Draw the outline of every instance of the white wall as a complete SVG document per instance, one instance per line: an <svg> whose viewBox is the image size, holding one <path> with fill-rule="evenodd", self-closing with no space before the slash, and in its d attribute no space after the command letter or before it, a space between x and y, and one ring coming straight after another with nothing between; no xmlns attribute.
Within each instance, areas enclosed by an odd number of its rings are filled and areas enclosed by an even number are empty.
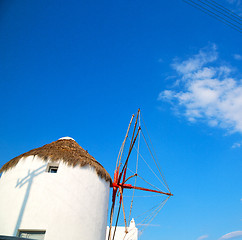
<svg viewBox="0 0 242 240"><path fill-rule="evenodd" d="M46 230L45 240L81 240L104 240L106 235L108 207L110 183L99 177L94 169L89 166L81 167L77 166L73 168L60 162L57 173L50 173L46 172L47 163L37 157L30 156L20 160L16 167L3 173L0 182L0 235L16 236L19 229L24 230Z"/></svg>
<svg viewBox="0 0 242 240"><path fill-rule="evenodd" d="M128 233L126 235L125 231L125 227L118 226L116 229L114 240L138 240L138 230L135 226L135 223L133 218L130 223L129 227L127 227L127 229ZM115 229L114 225L111 229L111 240L113 239L113 234ZM106 240L108 240L109 228L110 227L107 227L106 236Z"/></svg>

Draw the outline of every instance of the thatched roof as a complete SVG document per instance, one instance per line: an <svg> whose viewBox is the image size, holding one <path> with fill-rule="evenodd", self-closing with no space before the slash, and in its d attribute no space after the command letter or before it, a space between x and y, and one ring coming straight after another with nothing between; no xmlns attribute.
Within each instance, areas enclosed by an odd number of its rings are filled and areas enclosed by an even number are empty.
<svg viewBox="0 0 242 240"><path fill-rule="evenodd" d="M107 181L112 181L110 176L103 166L98 162L85 150L74 140L71 138L63 138L48 144L47 144L39 148L34 149L20 155L14 158L2 166L0 172L6 171L12 168L17 165L20 159L24 157L35 155L43 159L43 161L62 161L68 165L73 167L77 165L82 166L88 165L93 166L99 176L103 178Z"/></svg>

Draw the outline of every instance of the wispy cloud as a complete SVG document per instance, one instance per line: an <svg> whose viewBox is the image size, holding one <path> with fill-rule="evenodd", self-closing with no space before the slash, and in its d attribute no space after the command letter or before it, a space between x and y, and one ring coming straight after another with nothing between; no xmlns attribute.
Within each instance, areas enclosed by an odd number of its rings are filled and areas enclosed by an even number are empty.
<svg viewBox="0 0 242 240"><path fill-rule="evenodd" d="M242 55L238 54L234 54L233 57L234 55L234 59L238 60L242 60Z"/></svg>
<svg viewBox="0 0 242 240"><path fill-rule="evenodd" d="M232 239L241 238L242 236L242 231L233 231L235 232L231 232L224 235L220 238L218 239L221 240Z"/></svg>
<svg viewBox="0 0 242 240"><path fill-rule="evenodd" d="M198 54L192 56L184 60L175 59L171 66L177 72L176 88L163 90L159 95L158 100L170 102L176 111L184 115L191 122L204 121L210 126L223 128L230 132L238 132L242 133L242 81L233 77L234 69L228 64L219 64L219 59L216 45L210 45L210 46L200 50Z"/></svg>
<svg viewBox="0 0 242 240"><path fill-rule="evenodd" d="M232 147L233 148L240 148L242 145L242 143L241 142L237 142L233 144Z"/></svg>
<svg viewBox="0 0 242 240"><path fill-rule="evenodd" d="M156 227L160 227L162 225L158 224L137 224L137 226L143 226Z"/></svg>
<svg viewBox="0 0 242 240"><path fill-rule="evenodd" d="M208 235L203 235L199 237L198 236L197 240L201 240L205 239L209 237Z"/></svg>

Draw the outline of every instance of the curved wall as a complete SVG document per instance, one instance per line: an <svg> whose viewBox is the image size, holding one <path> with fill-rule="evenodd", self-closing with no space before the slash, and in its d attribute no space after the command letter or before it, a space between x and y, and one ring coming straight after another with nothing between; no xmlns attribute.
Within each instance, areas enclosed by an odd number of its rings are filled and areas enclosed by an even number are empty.
<svg viewBox="0 0 242 240"><path fill-rule="evenodd" d="M79 166L73 167L68 166L60 161L57 173L50 173L46 172L48 162L45 162L37 156L30 156L20 160L18 164L13 168L3 173L0 182L0 235L16 236L19 230L42 230L46 231L44 240L64 240L68 239L75 240L105 240L109 195L110 183L99 177L94 169L90 166L80 167Z"/></svg>

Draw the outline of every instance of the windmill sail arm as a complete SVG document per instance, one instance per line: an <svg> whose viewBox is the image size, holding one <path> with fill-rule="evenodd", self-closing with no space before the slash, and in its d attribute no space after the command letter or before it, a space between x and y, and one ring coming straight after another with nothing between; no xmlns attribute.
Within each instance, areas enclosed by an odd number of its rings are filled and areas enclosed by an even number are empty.
<svg viewBox="0 0 242 240"><path fill-rule="evenodd" d="M128 155L123 167L123 168L120 174L119 175L118 182L120 182L123 174L123 183L125 180L127 167L128 161L134 145L138 136L139 133L141 129L141 127L139 127L135 137L133 141L131 143Z"/></svg>
<svg viewBox="0 0 242 240"><path fill-rule="evenodd" d="M145 191L153 192L162 194L170 196L173 196L173 194L164 192L163 191L159 191L151 189L143 188L144 187L133 186L130 184L122 184L112 183L112 187L116 188L123 187L121 188L131 189L135 189Z"/></svg>

